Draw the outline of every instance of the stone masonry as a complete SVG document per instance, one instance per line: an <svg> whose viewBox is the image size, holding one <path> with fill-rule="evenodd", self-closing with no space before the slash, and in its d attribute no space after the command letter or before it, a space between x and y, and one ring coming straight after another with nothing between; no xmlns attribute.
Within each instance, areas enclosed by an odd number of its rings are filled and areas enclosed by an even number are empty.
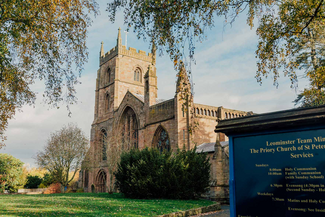
<svg viewBox="0 0 325 217"><path fill-rule="evenodd" d="M184 69L179 73L175 96L168 100L157 99L157 77L155 63L155 54L145 52L131 47L127 49L122 43L121 33L119 28L116 46L106 53L102 43L99 56L99 68L97 72L94 113L94 120L92 124L90 141L91 145L87 160L88 167L81 172L81 182L86 192L108 192L108 187L111 180L105 150L103 138L108 139L116 138L118 134L124 144L141 149L148 147L155 147L163 149L193 148L204 143L216 143L217 135L214 131L217 119L235 118L248 115L252 113L194 103L192 93L188 92L188 98L184 98L184 90L190 90L190 84ZM229 176L226 171L228 160L222 149L218 149L218 144L210 157L212 168L211 174L215 180L216 176L223 177ZM228 140L225 135L220 134L217 143ZM218 199L218 193L214 193L214 199ZM212 191L218 191L218 188L211 188ZM184 106L184 102L188 102L188 106ZM227 197L224 193L220 197ZM222 185L227 185L225 180Z"/></svg>

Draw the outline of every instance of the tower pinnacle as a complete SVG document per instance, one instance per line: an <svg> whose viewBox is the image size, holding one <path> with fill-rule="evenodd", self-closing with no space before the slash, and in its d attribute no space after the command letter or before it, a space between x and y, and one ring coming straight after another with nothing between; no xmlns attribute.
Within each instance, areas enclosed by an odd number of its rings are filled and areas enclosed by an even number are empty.
<svg viewBox="0 0 325 217"><path fill-rule="evenodd" d="M100 57L103 57L104 55L104 49L103 44L104 44L102 40L101 44Z"/></svg>
<svg viewBox="0 0 325 217"><path fill-rule="evenodd" d="M121 28L119 28L118 31L117 44L118 48L120 46L122 46L122 41L121 32Z"/></svg>

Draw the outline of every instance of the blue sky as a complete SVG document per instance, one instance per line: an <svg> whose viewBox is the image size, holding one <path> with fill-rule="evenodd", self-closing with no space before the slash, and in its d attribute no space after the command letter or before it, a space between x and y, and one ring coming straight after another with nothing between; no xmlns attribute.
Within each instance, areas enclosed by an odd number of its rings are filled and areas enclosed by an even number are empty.
<svg viewBox="0 0 325 217"><path fill-rule="evenodd" d="M297 90L290 89L290 80L281 74L278 88L273 87L273 78L263 79L263 86L259 85L254 77L256 72L256 63L255 52L258 40L255 30L246 25L245 15L241 15L232 26L228 25L224 26L224 18L215 19L215 27L205 33L207 37L202 43L197 42L195 53L196 65L192 65L194 89L194 101L198 103L260 113L289 109L294 107L293 101L298 93L306 86L307 82L303 80L299 80L299 86ZM35 154L42 149L51 133L56 131L71 122L76 123L85 133L89 138L94 109L95 83L99 60L100 42L104 42L105 53L116 45L117 29L122 27L122 33L126 28L123 24L123 13L117 13L117 20L114 24L110 23L105 10L106 6L105 1L99 1L101 14L93 19L93 24L89 29L87 44L89 51L89 61L85 65L85 69L80 80L83 83L77 86L78 103L71 106L72 116L68 118L68 112L63 104L60 109L50 109L42 100L43 84L38 81L32 88L39 93L35 107L24 106L21 111L16 113L15 118L9 121L9 126L6 132L7 139L5 148L0 149L1 153L8 153L28 164L35 166ZM176 73L168 56L157 57L158 98L169 99L174 96L175 90ZM149 44L138 38L131 31L128 35L128 47L149 51ZM125 44L125 34L122 34L123 44Z"/></svg>

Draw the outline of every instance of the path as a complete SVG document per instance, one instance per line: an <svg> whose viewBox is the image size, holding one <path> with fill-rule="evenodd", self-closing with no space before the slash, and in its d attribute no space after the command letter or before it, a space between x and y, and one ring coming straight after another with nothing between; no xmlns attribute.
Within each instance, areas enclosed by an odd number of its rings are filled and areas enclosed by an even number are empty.
<svg viewBox="0 0 325 217"><path fill-rule="evenodd" d="M206 217L230 217L230 214L229 205L222 205L221 208L221 210L216 212L203 214L194 216L191 217L201 217L199 216Z"/></svg>

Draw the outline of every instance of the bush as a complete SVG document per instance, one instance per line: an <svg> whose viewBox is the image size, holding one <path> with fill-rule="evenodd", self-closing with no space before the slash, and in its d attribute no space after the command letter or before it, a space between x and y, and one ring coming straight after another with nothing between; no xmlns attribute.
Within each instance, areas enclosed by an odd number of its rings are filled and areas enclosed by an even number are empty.
<svg viewBox="0 0 325 217"><path fill-rule="evenodd" d="M84 189L83 188L79 188L79 190L78 188L76 192L79 193L83 193L84 191Z"/></svg>
<svg viewBox="0 0 325 217"><path fill-rule="evenodd" d="M119 189L126 197L135 198L159 198L182 199L192 199L197 198L208 189L210 176L210 164L206 154L197 154L195 149L189 151L179 150L174 154L167 152L160 153L159 149L149 149L147 148L140 151L136 149L121 155L121 160L118 166L117 172L115 173L116 181L116 185Z"/></svg>
<svg viewBox="0 0 325 217"><path fill-rule="evenodd" d="M7 185L5 189L8 190L9 193L17 193L18 191L18 186L16 186L8 185L8 187Z"/></svg>
<svg viewBox="0 0 325 217"><path fill-rule="evenodd" d="M48 186L46 186L42 183L37 187L40 188L46 188Z"/></svg>
<svg viewBox="0 0 325 217"><path fill-rule="evenodd" d="M36 175L37 176L28 175L27 177L27 181L24 187L27 188L31 189L32 188L38 188L38 187L42 182L43 181L41 177L40 179L40 177Z"/></svg>

